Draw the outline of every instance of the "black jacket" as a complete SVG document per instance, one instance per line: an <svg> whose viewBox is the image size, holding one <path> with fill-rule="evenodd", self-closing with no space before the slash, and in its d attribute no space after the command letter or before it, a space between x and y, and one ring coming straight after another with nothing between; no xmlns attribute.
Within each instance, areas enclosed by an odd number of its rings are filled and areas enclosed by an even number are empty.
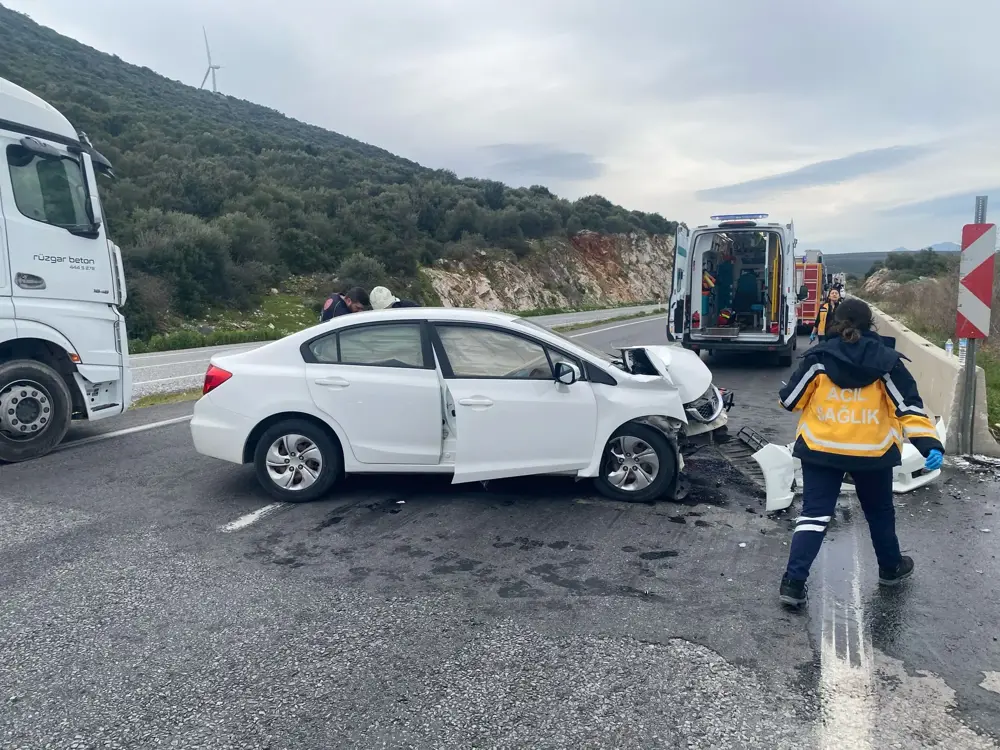
<svg viewBox="0 0 1000 750"><path fill-rule="evenodd" d="M420 305L414 301L399 299L389 307L394 308L420 307Z"/></svg>
<svg viewBox="0 0 1000 750"><path fill-rule="evenodd" d="M325 302L321 314L321 322L325 322L333 318L344 314L348 314L352 312L349 306L345 303L342 295L338 294L332 294Z"/></svg>
<svg viewBox="0 0 1000 750"><path fill-rule="evenodd" d="M820 464L847 471L872 470L900 465L902 441L907 438L925 457L934 449L945 451L923 406L915 381L903 363L904 357L877 334L867 331L858 342L851 344L834 335L805 354L799 367L779 393L782 406L789 411L801 411L793 455L805 462Z"/></svg>

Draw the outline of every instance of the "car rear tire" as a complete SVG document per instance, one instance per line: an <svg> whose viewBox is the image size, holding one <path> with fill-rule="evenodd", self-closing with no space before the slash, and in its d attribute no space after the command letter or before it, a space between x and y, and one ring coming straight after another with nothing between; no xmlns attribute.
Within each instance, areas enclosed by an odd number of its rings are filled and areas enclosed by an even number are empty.
<svg viewBox="0 0 1000 750"><path fill-rule="evenodd" d="M73 410L71 393L66 382L57 371L45 363L33 360L15 360L0 366L0 461L12 463L24 461L46 455L62 442L70 426Z"/></svg>
<svg viewBox="0 0 1000 750"><path fill-rule="evenodd" d="M336 441L323 429L308 421L292 419L280 422L268 428L261 436L256 445L254 456L255 471L261 486L273 497L281 502L298 503L313 501L327 494L341 474L343 465L342 454Z"/></svg>
<svg viewBox="0 0 1000 750"><path fill-rule="evenodd" d="M629 502L650 502L661 498L669 489L677 477L678 469L677 457L673 447L661 432L649 426L637 423L629 423L617 429L608 441L603 452L598 475L594 479L595 488L603 495L611 499Z"/></svg>

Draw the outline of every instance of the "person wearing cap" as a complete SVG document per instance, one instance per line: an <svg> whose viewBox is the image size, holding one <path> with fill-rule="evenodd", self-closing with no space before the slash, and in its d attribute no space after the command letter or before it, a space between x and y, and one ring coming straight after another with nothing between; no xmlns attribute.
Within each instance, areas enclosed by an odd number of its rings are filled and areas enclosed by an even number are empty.
<svg viewBox="0 0 1000 750"><path fill-rule="evenodd" d="M421 306L417 303L409 300L402 300L392 294L390 290L383 286L379 286L372 289L369 295L370 303L373 310L410 307L416 307Z"/></svg>

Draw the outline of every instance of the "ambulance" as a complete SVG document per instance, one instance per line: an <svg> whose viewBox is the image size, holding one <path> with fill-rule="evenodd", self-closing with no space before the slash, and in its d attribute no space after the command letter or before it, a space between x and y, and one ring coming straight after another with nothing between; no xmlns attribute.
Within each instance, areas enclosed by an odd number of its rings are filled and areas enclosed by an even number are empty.
<svg viewBox="0 0 1000 750"><path fill-rule="evenodd" d="M808 289L796 279L794 224L769 221L768 213L715 215L710 218L713 223L698 226L692 230L682 223L678 225L675 247L674 271L667 328L668 339L696 352L756 352L769 354L775 364L790 366L797 346L798 303L808 296Z"/></svg>

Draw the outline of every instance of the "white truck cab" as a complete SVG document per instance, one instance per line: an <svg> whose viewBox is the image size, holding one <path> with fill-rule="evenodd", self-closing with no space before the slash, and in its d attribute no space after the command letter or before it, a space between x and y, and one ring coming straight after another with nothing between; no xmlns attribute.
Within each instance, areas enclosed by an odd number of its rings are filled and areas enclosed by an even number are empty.
<svg viewBox="0 0 1000 750"><path fill-rule="evenodd" d="M713 215L713 223L699 226L693 230L682 224L677 229L673 283L667 327L668 338L694 351L754 351L771 353L779 364L790 365L796 345L796 305L803 290L796 287L794 250L796 243L793 223L768 222L768 214Z"/></svg>
<svg viewBox="0 0 1000 750"><path fill-rule="evenodd" d="M46 454L62 441L73 419L97 420L120 414L128 408L132 391L125 321L119 309L126 299L121 249L108 239L97 184L97 173L113 176L110 165L56 108L19 86L0 78L0 463L22 461Z"/></svg>

